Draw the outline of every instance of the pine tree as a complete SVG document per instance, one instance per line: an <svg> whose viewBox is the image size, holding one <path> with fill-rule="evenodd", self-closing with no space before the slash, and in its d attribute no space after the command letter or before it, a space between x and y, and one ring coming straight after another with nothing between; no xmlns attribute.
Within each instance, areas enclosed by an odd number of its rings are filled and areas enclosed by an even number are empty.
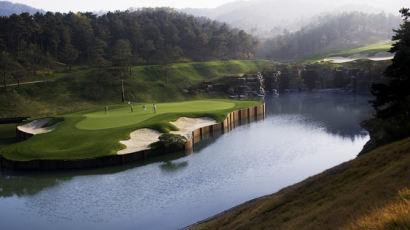
<svg viewBox="0 0 410 230"><path fill-rule="evenodd" d="M403 8L401 12L404 21L393 37L394 44L390 51L395 54L391 65L385 70L384 75L389 81L385 84L381 83L372 85L372 93L376 98L371 102L376 111L376 117L363 122L362 124L369 132L370 136L370 140L364 147L359 155L368 152L373 149L384 144L410 136L410 21L409 23L410 14L409 9Z"/></svg>
<svg viewBox="0 0 410 230"><path fill-rule="evenodd" d="M402 15L404 22L401 24L399 29L394 31L396 33L393 37L394 44L390 51L395 54L392 64L387 68L384 74L390 81L386 84L379 83L372 86L372 94L377 98L372 103L377 112L376 117L384 119L398 115L410 117L410 41L410 13L409 9L403 8L400 12Z"/></svg>

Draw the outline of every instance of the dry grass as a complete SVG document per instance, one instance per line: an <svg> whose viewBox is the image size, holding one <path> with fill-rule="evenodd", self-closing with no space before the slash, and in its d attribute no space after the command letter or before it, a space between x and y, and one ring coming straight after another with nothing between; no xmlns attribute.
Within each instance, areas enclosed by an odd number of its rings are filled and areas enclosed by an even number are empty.
<svg viewBox="0 0 410 230"><path fill-rule="evenodd" d="M341 229L367 216L373 217L373 211L385 212L391 203L396 202L396 198L399 191L410 187L410 138L384 146L348 162L342 164L287 188L283 189L277 193L243 204L199 225L193 227L193 229L311 229ZM406 216L406 211L401 213ZM401 209L399 204L396 208ZM399 193L404 195L406 192ZM394 219L393 214L390 218Z"/></svg>
<svg viewBox="0 0 410 230"><path fill-rule="evenodd" d="M398 197L396 201L380 209L376 209L369 214L362 217L356 221L352 223L347 227L343 230L395 230L399 229L404 230L410 229L410 189L406 188L399 191Z"/></svg>

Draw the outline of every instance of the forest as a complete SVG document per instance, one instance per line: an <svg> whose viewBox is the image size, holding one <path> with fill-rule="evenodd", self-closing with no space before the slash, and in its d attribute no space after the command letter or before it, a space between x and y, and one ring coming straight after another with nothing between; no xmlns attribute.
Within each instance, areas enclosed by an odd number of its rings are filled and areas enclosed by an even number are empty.
<svg viewBox="0 0 410 230"><path fill-rule="evenodd" d="M28 71L33 71L39 68L52 68L56 65L65 66L70 69L72 65L85 65L97 67L108 66L129 66L137 64L164 64L172 62L197 61L236 59L246 59L253 58L258 42L248 34L241 30L233 29L222 23L181 13L169 8L147 8L134 11L123 11L109 12L100 16L90 13L37 13L33 15L26 13L0 17L0 61L3 74L11 73L16 69Z"/></svg>
<svg viewBox="0 0 410 230"><path fill-rule="evenodd" d="M310 57L320 54L333 52L353 48L383 40L389 40L393 34L393 29L398 27L400 22L400 18L394 15L381 13L379 14L370 14L359 12L353 12L336 15L326 15L319 17L307 26L298 31L277 36L265 41L261 50L261 55L267 58L277 60L291 60Z"/></svg>

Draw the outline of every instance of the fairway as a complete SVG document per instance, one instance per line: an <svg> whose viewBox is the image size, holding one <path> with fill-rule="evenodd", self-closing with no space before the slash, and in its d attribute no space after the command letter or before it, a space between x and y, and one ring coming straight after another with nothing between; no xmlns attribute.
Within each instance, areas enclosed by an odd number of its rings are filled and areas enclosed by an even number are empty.
<svg viewBox="0 0 410 230"><path fill-rule="evenodd" d="M379 42L367 45L366 45L351 49L341 50L337 52L333 52L321 54L316 55L312 57L306 58L299 60L300 63L314 63L322 61L327 58L334 57L344 57L346 58L355 55L362 55L366 56L370 58L374 57L377 54L383 52L388 52L391 48L394 42L390 41L379 41Z"/></svg>
<svg viewBox="0 0 410 230"><path fill-rule="evenodd" d="M126 104L114 105L109 106L108 114L105 114L104 106L97 107L93 109L55 116L56 118L65 120L53 131L48 133L36 135L22 142L6 146L3 150L3 156L10 160L19 161L42 160L60 160L87 159L112 155L116 155L118 151L126 147L118 141L130 139L130 133L138 129L144 128L148 128L156 130L162 133L167 133L178 130L176 127L168 122L175 121L181 117L188 117L193 118L204 117L208 117L220 122L224 120L229 112L262 104L262 102L256 101L244 101L215 99L213 100L202 100L156 104L157 108L157 113L153 112L152 103L145 103L147 110L143 110L144 103L133 104L135 112L131 112L130 105Z"/></svg>
<svg viewBox="0 0 410 230"><path fill-rule="evenodd" d="M162 103L156 104L157 111L154 114L153 108L153 104L145 104L147 111L142 110L144 104L140 103L122 106L109 110L107 115L103 109L100 111L84 114L86 118L78 123L76 127L80 129L91 130L105 129L126 126L144 121L160 114L175 113L184 113L203 112L229 109L234 107L235 103L230 102L206 100L199 101L194 101L170 103ZM133 112L131 112L131 105L133 106Z"/></svg>

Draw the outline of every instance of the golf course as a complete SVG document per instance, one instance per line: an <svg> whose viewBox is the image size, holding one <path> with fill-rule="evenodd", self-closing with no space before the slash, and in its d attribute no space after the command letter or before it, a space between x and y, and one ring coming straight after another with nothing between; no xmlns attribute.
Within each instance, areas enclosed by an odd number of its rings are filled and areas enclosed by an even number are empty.
<svg viewBox="0 0 410 230"><path fill-rule="evenodd" d="M242 101L218 99L200 100L180 102L162 103L156 104L156 112L152 103L129 103L107 106L102 106L87 110L55 116L48 119L46 123L42 124L40 128L55 127L55 129L45 133L38 134L24 141L7 146L3 150L3 157L9 160L16 161L49 160L72 160L89 159L114 155L127 146L119 142L130 139L130 133L140 129L146 128L155 130L161 133L169 133L179 129L169 122L175 121L182 117L193 118L209 118L219 122L223 121L229 112L258 105L262 103L257 101Z"/></svg>

